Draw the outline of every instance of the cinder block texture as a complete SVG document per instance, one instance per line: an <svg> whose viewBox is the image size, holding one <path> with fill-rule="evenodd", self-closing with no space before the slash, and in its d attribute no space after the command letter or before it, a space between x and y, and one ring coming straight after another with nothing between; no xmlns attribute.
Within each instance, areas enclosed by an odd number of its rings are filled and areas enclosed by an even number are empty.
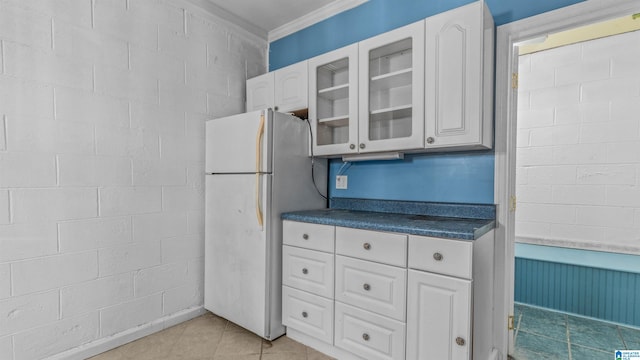
<svg viewBox="0 0 640 360"><path fill-rule="evenodd" d="M267 42L220 17L187 2L168 0L1 0L0 5L0 360L45 358L157 320L188 308L203 304L204 174L204 126L206 119L244 112L245 79L266 72ZM626 73L629 65L620 59L617 66Z"/></svg>
<svg viewBox="0 0 640 360"><path fill-rule="evenodd" d="M517 187L516 237L524 241L609 251L640 253L640 132L640 30L520 56L518 95L523 99L518 111Z"/></svg>

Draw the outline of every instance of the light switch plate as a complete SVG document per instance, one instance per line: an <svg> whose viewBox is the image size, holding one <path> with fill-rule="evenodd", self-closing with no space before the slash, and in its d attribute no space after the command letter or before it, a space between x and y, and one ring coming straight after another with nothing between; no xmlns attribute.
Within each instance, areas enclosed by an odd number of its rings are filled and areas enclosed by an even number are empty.
<svg viewBox="0 0 640 360"><path fill-rule="evenodd" d="M348 187L348 177L345 175L337 175L336 178L336 189L347 189Z"/></svg>

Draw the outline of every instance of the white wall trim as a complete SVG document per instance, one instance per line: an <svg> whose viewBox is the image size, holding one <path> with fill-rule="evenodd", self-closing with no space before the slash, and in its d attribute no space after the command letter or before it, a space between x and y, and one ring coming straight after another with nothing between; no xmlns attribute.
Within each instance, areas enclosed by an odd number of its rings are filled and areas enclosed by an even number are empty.
<svg viewBox="0 0 640 360"><path fill-rule="evenodd" d="M203 306L197 306L161 318L149 323L121 332L109 337L102 338L92 342L66 351L47 358L49 360L79 360L86 359L125 344L160 331L204 314L206 311Z"/></svg>
<svg viewBox="0 0 640 360"><path fill-rule="evenodd" d="M228 11L206 0L171 0L167 3L177 2L183 4L191 5L188 10L192 11L199 10L199 15L205 14L216 19L216 21L221 21L228 25L229 25L239 32L249 36L255 40L266 41L267 39L267 31L251 23Z"/></svg>
<svg viewBox="0 0 640 360"><path fill-rule="evenodd" d="M369 0L341 0L339 1L335 1L324 6L295 20L281 26L268 32L268 41L271 42L287 36L300 30L324 20L342 12L358 6L368 1Z"/></svg>
<svg viewBox="0 0 640 360"><path fill-rule="evenodd" d="M640 3L636 0L591 0L500 26L497 30L496 53L496 108L495 131L495 170L494 191L497 208L496 255L496 273L502 271L505 293L502 299L496 299L496 311L503 313L505 321L508 315L513 314L514 286L514 263L515 213L509 210L509 199L515 195L515 174L517 98L517 91L511 88L511 74L517 71L517 55L514 50L514 44L519 42L591 23L640 12ZM513 334L502 324L498 324L494 330L497 338L496 344L503 354L507 351L513 354Z"/></svg>

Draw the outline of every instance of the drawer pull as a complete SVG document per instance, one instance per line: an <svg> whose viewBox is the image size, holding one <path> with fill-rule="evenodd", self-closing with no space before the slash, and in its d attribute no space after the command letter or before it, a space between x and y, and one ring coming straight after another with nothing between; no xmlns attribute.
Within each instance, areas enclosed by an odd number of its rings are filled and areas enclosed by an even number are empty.
<svg viewBox="0 0 640 360"><path fill-rule="evenodd" d="M371 247L370 243L365 243L364 242L363 247L366 250L370 250L371 248Z"/></svg>
<svg viewBox="0 0 640 360"><path fill-rule="evenodd" d="M304 240L308 240L309 239L309 235L305 233L305 234L302 235L302 237Z"/></svg>
<svg viewBox="0 0 640 360"><path fill-rule="evenodd" d="M308 269L307 268L303 268L302 271L302 273L306 275L307 273L308 275Z"/></svg>
<svg viewBox="0 0 640 360"><path fill-rule="evenodd" d="M369 341L370 337L367 333L362 333L364 334L362 336L363 340L368 341Z"/></svg>
<svg viewBox="0 0 640 360"><path fill-rule="evenodd" d="M465 339L461 337L457 337L455 341L456 341L456 344L460 346L464 346L465 344Z"/></svg>
<svg viewBox="0 0 640 360"><path fill-rule="evenodd" d="M370 289L370 285L366 283L363 285L363 287L365 291L369 291Z"/></svg>
<svg viewBox="0 0 640 360"><path fill-rule="evenodd" d="M443 255L440 253L437 252L433 254L433 256L434 260L438 261L442 261L443 259Z"/></svg>
<svg viewBox="0 0 640 360"><path fill-rule="evenodd" d="M305 318L309 317L308 316L308 313L305 311L302 312L302 317Z"/></svg>

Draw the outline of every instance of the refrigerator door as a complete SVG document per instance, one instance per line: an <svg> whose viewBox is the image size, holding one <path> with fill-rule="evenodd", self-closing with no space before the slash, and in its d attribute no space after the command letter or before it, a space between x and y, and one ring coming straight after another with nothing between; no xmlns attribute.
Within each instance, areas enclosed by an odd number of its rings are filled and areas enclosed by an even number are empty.
<svg viewBox="0 0 640 360"><path fill-rule="evenodd" d="M271 216L269 207L271 190L271 175L257 174L221 174L206 176L205 273L205 308L265 338L269 338L270 316L266 311L270 307L268 289L270 280L267 269L270 256L268 243L270 227L266 220Z"/></svg>
<svg viewBox="0 0 640 360"><path fill-rule="evenodd" d="M273 112L269 110L262 110L206 121L206 156L205 173L271 173L272 149L271 145Z"/></svg>

